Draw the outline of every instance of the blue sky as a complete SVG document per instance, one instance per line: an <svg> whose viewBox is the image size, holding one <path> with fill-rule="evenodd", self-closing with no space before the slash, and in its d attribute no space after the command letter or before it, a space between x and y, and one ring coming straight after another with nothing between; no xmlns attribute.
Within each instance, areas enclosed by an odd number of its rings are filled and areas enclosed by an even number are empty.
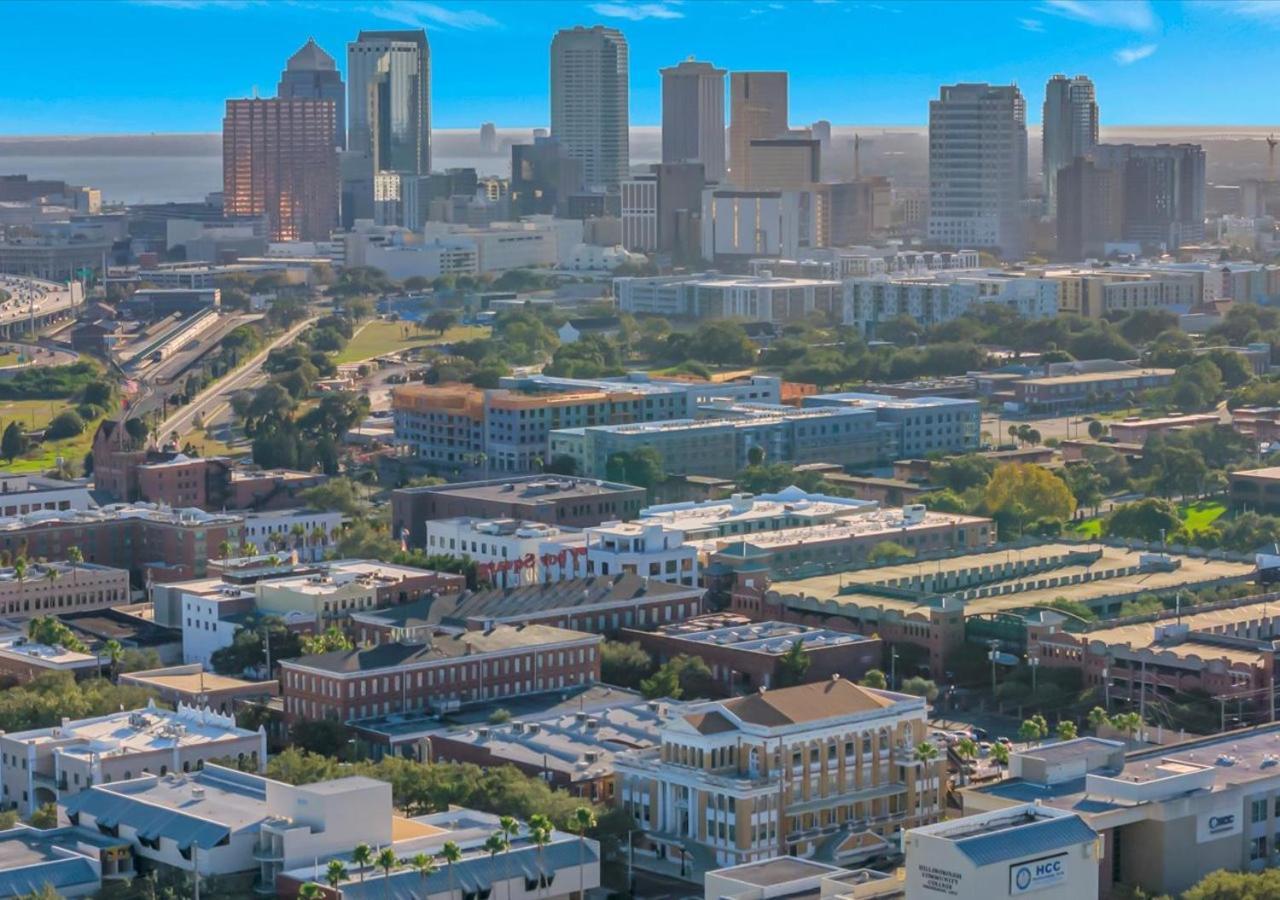
<svg viewBox="0 0 1280 900"><path fill-rule="evenodd" d="M603 22L623 29L631 46L632 123L642 125L660 122L659 68L693 55L729 69L785 69L791 73L791 119L797 125L824 117L838 124L917 124L926 121L927 103L944 81L1018 82L1028 97L1028 120L1038 122L1045 79L1055 72L1089 74L1097 83L1103 124L1269 124L1278 120L1273 83L1280 32L1280 0L1194 0L1178 2L1059 0L938 2L893 0L578 0L459 0L295 0L155 0L151 2L0 0L0 134L46 134L217 131L225 97L271 95L286 57L312 35L342 64L346 45L360 28L426 27L432 48L434 126L470 129L487 120L510 128L547 122L548 41L556 28Z"/></svg>

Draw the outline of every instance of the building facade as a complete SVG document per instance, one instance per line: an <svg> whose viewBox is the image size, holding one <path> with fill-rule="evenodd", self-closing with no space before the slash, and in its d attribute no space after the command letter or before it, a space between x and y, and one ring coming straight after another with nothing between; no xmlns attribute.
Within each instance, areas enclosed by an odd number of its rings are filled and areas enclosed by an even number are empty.
<svg viewBox="0 0 1280 900"><path fill-rule="evenodd" d="M787 131L789 124L788 101L788 76L786 72L732 72L730 76L730 180L739 188L746 188L751 179L749 153L751 140L775 138Z"/></svg>
<svg viewBox="0 0 1280 900"><path fill-rule="evenodd" d="M1058 173L1078 157L1086 157L1099 140L1099 115L1094 84L1088 77L1081 75L1068 79L1065 75L1056 74L1047 82L1042 119L1042 133L1043 187L1046 215L1056 215Z"/></svg>
<svg viewBox="0 0 1280 900"><path fill-rule="evenodd" d="M629 172L629 47L621 31L601 26L579 27L557 31L551 45L551 137L560 142L569 157L582 163L584 181L588 188L599 190L617 189Z"/></svg>
<svg viewBox="0 0 1280 900"><path fill-rule="evenodd" d="M661 69L662 85L662 160L663 164L702 162L707 181L721 182L727 174L725 143L725 71L711 64L689 58L675 66Z"/></svg>
<svg viewBox="0 0 1280 900"><path fill-rule="evenodd" d="M289 100L327 100L333 102L335 111L335 145L344 150L347 142L346 89L341 74L337 71L334 59L317 44L312 37L289 58L280 78L277 88L277 98Z"/></svg>

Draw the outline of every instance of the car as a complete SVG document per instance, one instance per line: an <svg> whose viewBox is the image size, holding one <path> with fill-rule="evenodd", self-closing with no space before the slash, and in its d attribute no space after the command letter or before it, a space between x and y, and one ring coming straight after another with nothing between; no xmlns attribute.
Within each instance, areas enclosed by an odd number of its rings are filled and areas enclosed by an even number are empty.
<svg viewBox="0 0 1280 900"><path fill-rule="evenodd" d="M972 727L971 733L974 740L983 741L989 741L989 733L984 729L976 727Z"/></svg>
<svg viewBox="0 0 1280 900"><path fill-rule="evenodd" d="M992 744L988 741L983 741L978 744L978 757L986 757L990 755L992 747Z"/></svg>
<svg viewBox="0 0 1280 900"><path fill-rule="evenodd" d="M1007 748L1011 749L1013 748L1013 744L1012 740L1007 737L1003 737L998 738L997 742L1003 745Z"/></svg>

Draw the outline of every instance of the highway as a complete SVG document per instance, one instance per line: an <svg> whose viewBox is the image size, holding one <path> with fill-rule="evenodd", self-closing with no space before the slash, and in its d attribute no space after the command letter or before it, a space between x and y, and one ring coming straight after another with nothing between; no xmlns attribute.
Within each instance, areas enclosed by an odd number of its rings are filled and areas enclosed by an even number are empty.
<svg viewBox="0 0 1280 900"><path fill-rule="evenodd" d="M11 329L22 329L34 319L38 327L54 319L71 313L76 303L83 302L83 288L79 282L72 282L68 285L16 275L0 274L0 289L9 295L9 299L0 304L0 332L9 338Z"/></svg>
<svg viewBox="0 0 1280 900"><path fill-rule="evenodd" d="M216 382L197 395L193 402L179 409L159 426L158 433L165 438L175 430L182 437L192 429L197 417L202 417L206 423L211 422L230 402L230 398L238 391L253 387L260 381L265 379L260 370L271 351L292 342L299 334L314 323L318 317L312 317L300 322L268 344L245 364L226 377Z"/></svg>

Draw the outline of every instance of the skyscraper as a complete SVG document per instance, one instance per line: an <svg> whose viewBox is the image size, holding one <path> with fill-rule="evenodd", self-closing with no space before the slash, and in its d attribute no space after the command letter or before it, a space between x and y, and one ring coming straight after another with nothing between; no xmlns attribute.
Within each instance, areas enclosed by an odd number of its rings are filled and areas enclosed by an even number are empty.
<svg viewBox="0 0 1280 900"><path fill-rule="evenodd" d="M1122 239L1127 242L1163 246L1171 251L1184 244L1202 241L1205 235L1204 223L1206 160L1203 148L1195 144L1122 145L1098 144L1091 154L1099 167L1119 171L1123 202Z"/></svg>
<svg viewBox="0 0 1280 900"><path fill-rule="evenodd" d="M1025 201L1027 174L1027 141L1024 98L1017 87L980 83L942 86L939 98L930 102L929 135L930 212L927 232L930 242L950 247L974 249L993 248L1007 257L1019 257L1025 245Z"/></svg>
<svg viewBox="0 0 1280 900"><path fill-rule="evenodd" d="M629 171L629 51L625 36L618 30L601 26L577 27L557 32L551 44L550 77L551 111L551 137L558 141L569 157L582 163L584 181L591 190L616 190Z"/></svg>
<svg viewBox="0 0 1280 900"><path fill-rule="evenodd" d="M356 41L348 43L348 146L351 151L368 156L373 171L418 175L429 175L431 160L430 102L430 50L425 31L419 29L400 31L361 31Z"/></svg>
<svg viewBox="0 0 1280 900"><path fill-rule="evenodd" d="M724 92L726 71L690 58L676 66L659 70L662 77L662 162L668 164L702 162L706 181L722 181L726 173Z"/></svg>
<svg viewBox="0 0 1280 900"><path fill-rule="evenodd" d="M318 45L312 37L307 42L288 60L277 87L277 97L281 99L314 100L329 100L334 103L336 118L336 146L346 149L346 100L344 83L333 58Z"/></svg>
<svg viewBox="0 0 1280 900"><path fill-rule="evenodd" d="M326 240L338 220L338 176L336 144L336 112L333 100L287 100L278 98L227 100L223 125L224 209L226 216L267 216L271 241Z"/></svg>
<svg viewBox="0 0 1280 900"><path fill-rule="evenodd" d="M479 140L481 154L496 154L498 147L498 143L495 125L489 121L481 125Z"/></svg>
<svg viewBox="0 0 1280 900"><path fill-rule="evenodd" d="M742 187L750 182L749 151L752 140L777 138L788 130L788 77L786 72L732 72L730 78L731 109L730 136L730 181Z"/></svg>
<svg viewBox="0 0 1280 900"><path fill-rule="evenodd" d="M1099 116L1094 85L1088 77L1082 75L1070 79L1058 73L1047 82L1043 112L1043 186L1046 214L1052 216L1056 213L1057 191L1057 173L1077 157L1086 156L1098 142L1099 128Z"/></svg>

